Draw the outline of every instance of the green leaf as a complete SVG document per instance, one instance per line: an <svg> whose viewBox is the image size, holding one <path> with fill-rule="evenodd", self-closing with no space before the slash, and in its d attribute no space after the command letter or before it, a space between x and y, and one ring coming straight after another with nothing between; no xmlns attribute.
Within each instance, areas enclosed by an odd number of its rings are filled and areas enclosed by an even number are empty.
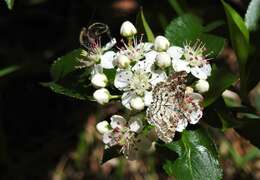
<svg viewBox="0 0 260 180"><path fill-rule="evenodd" d="M7 67L3 69L0 69L0 77L2 77L9 74L14 72L18 70L20 67L18 66L14 66L16 65L8 67Z"/></svg>
<svg viewBox="0 0 260 180"><path fill-rule="evenodd" d="M140 10L140 11L137 16L136 21L136 26L139 32L144 32L147 38L148 42L153 42L154 40L154 35L148 23L145 18L142 7Z"/></svg>
<svg viewBox="0 0 260 180"><path fill-rule="evenodd" d="M198 38L203 30L203 27L199 18L193 15L189 14L185 14L173 20L168 26L165 31L165 35L173 45L182 46L183 46L183 43L187 42L194 41Z"/></svg>
<svg viewBox="0 0 260 180"><path fill-rule="evenodd" d="M209 91L205 94L204 107L206 107L213 103L217 98L221 96L224 90L225 90L233 84L238 78L233 74L229 71L224 69L219 69L215 66L213 66L212 70L211 75L208 80L209 81L210 87Z"/></svg>
<svg viewBox="0 0 260 180"><path fill-rule="evenodd" d="M103 69L103 73L105 74L108 79L108 80L110 83L114 83L114 79L116 74L116 69Z"/></svg>
<svg viewBox="0 0 260 180"><path fill-rule="evenodd" d="M53 92L81 100L93 100L92 96L91 96L95 89L91 86L88 78L89 72L85 71L85 72L80 71L76 71L68 75L64 79L57 81L46 83L40 83L45 87L46 87L50 88Z"/></svg>
<svg viewBox="0 0 260 180"><path fill-rule="evenodd" d="M178 180L199 180L204 179L211 180L222 179L222 171L218 160L218 156L216 148L214 143L207 129L200 128L194 131L190 131L186 130L182 132L181 139L177 141L163 145L173 151L178 153L179 157L174 161L167 159L163 167L167 174L174 177Z"/></svg>
<svg viewBox="0 0 260 180"><path fill-rule="evenodd" d="M222 0L221 1L223 5L227 18L230 35L232 47L233 47L237 56L239 64L240 78L241 95L243 99L246 99L247 95L246 79L246 68L249 52L249 32L243 20L239 14L229 5Z"/></svg>
<svg viewBox="0 0 260 180"><path fill-rule="evenodd" d="M205 42L205 47L208 49L209 57L217 57L224 48L225 43L225 39L221 37L213 35L207 34L202 34L199 38L204 44Z"/></svg>
<svg viewBox="0 0 260 180"><path fill-rule="evenodd" d="M170 23L166 29L165 34L165 35L170 41L172 45L181 46L182 46L187 42L194 42L198 39L199 39L204 43L206 44L207 52L210 55L208 56L213 58L219 55L222 50L223 50L225 42L225 39L217 36L204 33L205 32L210 28L208 27L203 27L202 22L199 18L193 15L189 14L185 14L175 19Z"/></svg>
<svg viewBox="0 0 260 180"><path fill-rule="evenodd" d="M258 25L260 18L260 0L251 0L246 13L245 16L245 23L248 29L248 30L253 31L257 30L259 23Z"/></svg>
<svg viewBox="0 0 260 180"><path fill-rule="evenodd" d="M50 71L52 76L55 82L63 78L70 73L78 69L77 66L81 65L80 64L80 62L78 60L82 58L82 56L81 54L83 50L81 49L77 49L57 59L52 65Z"/></svg>
<svg viewBox="0 0 260 180"><path fill-rule="evenodd" d="M14 4L14 0L5 0L5 1L7 5L10 10L12 9Z"/></svg>
<svg viewBox="0 0 260 180"><path fill-rule="evenodd" d="M218 20L213 22L212 22L205 26L204 28L204 32L209 32L225 24L226 23L222 20Z"/></svg>

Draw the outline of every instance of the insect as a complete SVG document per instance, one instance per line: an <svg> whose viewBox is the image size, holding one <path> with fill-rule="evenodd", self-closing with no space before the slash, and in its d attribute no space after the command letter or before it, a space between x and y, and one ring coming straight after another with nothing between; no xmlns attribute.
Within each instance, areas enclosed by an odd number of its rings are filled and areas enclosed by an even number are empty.
<svg viewBox="0 0 260 180"><path fill-rule="evenodd" d="M153 100L152 104L148 107L147 111L148 123L155 126L156 133L160 139L166 143L171 142L175 134L178 123L182 121L188 121L200 119L202 115L202 109L200 103L203 97L196 93L193 95L198 95L199 99L194 99L192 95L185 95L186 84L187 74L186 72L177 72L170 76L167 81L158 83L153 90Z"/></svg>
<svg viewBox="0 0 260 180"><path fill-rule="evenodd" d="M80 43L83 47L87 49L87 51L91 52L94 50L92 49L100 48L101 46L101 38L105 33L111 40L111 36L109 28L106 24L97 22L91 25L87 28L83 27L80 33L79 38Z"/></svg>
<svg viewBox="0 0 260 180"><path fill-rule="evenodd" d="M112 48L116 43L116 42L115 38L112 38L111 35L109 28L106 24L98 22L91 25L87 28L83 27L80 33L79 37L79 41L81 45L85 50L83 50L81 55L84 57L78 60L82 64L77 67L80 68L89 67L93 65L100 60L100 56L106 51ZM110 41L103 46L102 47L102 42L105 38L109 40Z"/></svg>

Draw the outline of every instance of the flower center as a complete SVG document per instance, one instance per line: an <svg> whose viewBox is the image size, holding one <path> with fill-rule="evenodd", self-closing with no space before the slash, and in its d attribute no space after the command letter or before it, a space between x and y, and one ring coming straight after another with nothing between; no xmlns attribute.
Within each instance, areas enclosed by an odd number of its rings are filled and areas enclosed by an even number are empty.
<svg viewBox="0 0 260 180"><path fill-rule="evenodd" d="M149 89L150 89L151 86L149 82L150 74L150 73L145 72L142 70L138 70L140 71L135 71L131 80L130 81L130 89L134 91L137 95L142 96L143 96L145 91Z"/></svg>
<svg viewBox="0 0 260 180"><path fill-rule="evenodd" d="M185 45L184 50L184 57L187 62L189 62L190 66L199 66L203 65L206 61L205 61L206 59L204 55L202 54L204 53L206 49L205 50L205 45L198 41L192 46L188 45Z"/></svg>

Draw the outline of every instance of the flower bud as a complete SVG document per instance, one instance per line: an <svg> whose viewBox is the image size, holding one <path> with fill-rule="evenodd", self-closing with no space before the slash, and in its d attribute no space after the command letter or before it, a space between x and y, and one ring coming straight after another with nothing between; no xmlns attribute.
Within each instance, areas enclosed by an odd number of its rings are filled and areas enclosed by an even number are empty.
<svg viewBox="0 0 260 180"><path fill-rule="evenodd" d="M260 102L259 104L260 100L260 82L258 82L258 83L249 93L249 100L251 105L257 110L258 114L260 113Z"/></svg>
<svg viewBox="0 0 260 180"><path fill-rule="evenodd" d="M128 67L130 64L130 60L127 56L123 55L119 55L117 58L116 63L117 61L117 65L118 67L123 69Z"/></svg>
<svg viewBox="0 0 260 180"><path fill-rule="evenodd" d="M109 132L109 128L107 127L109 127L109 123L106 121L103 121L99 122L96 126L97 131L101 134L103 134Z"/></svg>
<svg viewBox="0 0 260 180"><path fill-rule="evenodd" d="M165 52L160 52L156 57L156 62L157 66L161 68L162 69L169 67L171 64L171 59L169 54Z"/></svg>
<svg viewBox="0 0 260 180"><path fill-rule="evenodd" d="M109 102L110 96L110 94L108 90L104 88L102 88L97 90L93 93L94 100L95 99L99 104L103 105Z"/></svg>
<svg viewBox="0 0 260 180"><path fill-rule="evenodd" d="M209 85L208 81L200 79L200 81L199 79L195 85L195 89L200 93L204 93L208 91L209 89Z"/></svg>
<svg viewBox="0 0 260 180"><path fill-rule="evenodd" d="M185 90L185 94L189 94L194 92L192 91L194 91L192 87L188 86L187 86Z"/></svg>
<svg viewBox="0 0 260 180"><path fill-rule="evenodd" d="M108 82L108 80L105 74L101 73L96 73L98 74L94 74L91 79L91 82L95 87L100 88L106 87L106 86Z"/></svg>
<svg viewBox="0 0 260 180"><path fill-rule="evenodd" d="M222 94L222 96L224 100L226 105L230 107L240 107L241 105L241 100L238 94L234 92L229 90L225 90Z"/></svg>
<svg viewBox="0 0 260 180"><path fill-rule="evenodd" d="M156 51L165 51L169 48L170 44L170 43L167 38L166 38L163 36L157 36L155 39L154 43L154 47Z"/></svg>
<svg viewBox="0 0 260 180"><path fill-rule="evenodd" d="M120 34L124 37L130 37L136 34L137 32L136 28L135 27L130 21L125 21L121 26L120 30Z"/></svg>
<svg viewBox="0 0 260 180"><path fill-rule="evenodd" d="M132 98L130 102L131 107L136 110L140 111L143 110L145 105L143 99L141 97L137 96L137 97Z"/></svg>
<svg viewBox="0 0 260 180"><path fill-rule="evenodd" d="M139 117L133 116L135 117L131 117L128 123L129 125L129 127L132 132L136 132L137 133L141 132L143 128L143 124L141 119Z"/></svg>

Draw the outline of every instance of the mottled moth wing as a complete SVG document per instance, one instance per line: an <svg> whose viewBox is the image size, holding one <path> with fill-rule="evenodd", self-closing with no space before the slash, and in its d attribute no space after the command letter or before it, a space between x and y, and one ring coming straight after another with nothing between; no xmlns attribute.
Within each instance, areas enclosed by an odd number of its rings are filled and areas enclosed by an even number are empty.
<svg viewBox="0 0 260 180"><path fill-rule="evenodd" d="M171 142L175 134L176 129L178 122L185 118L183 113L180 111L182 107L181 107L184 100L185 92L186 85L185 85L187 74L186 72L178 72L173 74L168 78L166 82L161 82L156 85L153 91L153 102L149 107L147 111L148 122L152 125L154 125L158 136L161 140L167 143Z"/></svg>

